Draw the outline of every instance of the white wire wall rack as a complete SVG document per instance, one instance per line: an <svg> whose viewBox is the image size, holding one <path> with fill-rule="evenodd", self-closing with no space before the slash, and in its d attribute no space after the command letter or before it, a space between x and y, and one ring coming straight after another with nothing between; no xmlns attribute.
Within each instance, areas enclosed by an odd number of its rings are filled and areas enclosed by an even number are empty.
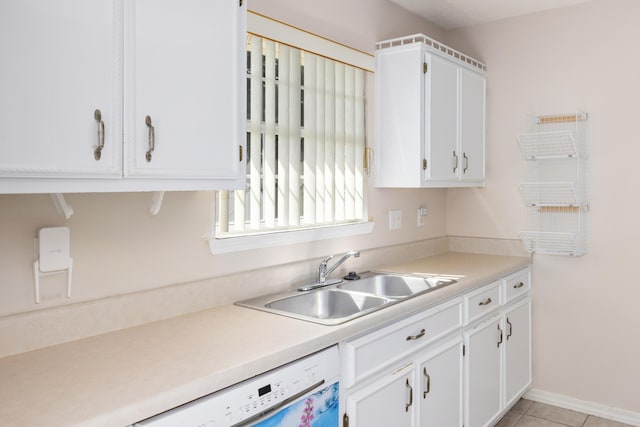
<svg viewBox="0 0 640 427"><path fill-rule="evenodd" d="M525 179L520 185L520 192L527 208L527 230L520 233L525 248L531 253L559 254L577 256L583 255L587 250L588 224L587 220L589 209L587 179L587 163L588 159L587 142L587 113L579 113L554 116L527 117L525 131L517 137L525 163Z"/></svg>

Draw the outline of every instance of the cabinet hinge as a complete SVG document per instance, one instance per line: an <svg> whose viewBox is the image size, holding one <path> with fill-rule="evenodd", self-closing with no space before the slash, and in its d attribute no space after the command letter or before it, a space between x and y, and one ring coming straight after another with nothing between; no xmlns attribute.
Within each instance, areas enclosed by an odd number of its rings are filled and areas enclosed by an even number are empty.
<svg viewBox="0 0 640 427"><path fill-rule="evenodd" d="M239 161L242 162L243 160L243 147L241 144L239 147Z"/></svg>
<svg viewBox="0 0 640 427"><path fill-rule="evenodd" d="M423 158L422 165L423 170L426 170L427 168L427 161L428 160L424 159Z"/></svg>
<svg viewBox="0 0 640 427"><path fill-rule="evenodd" d="M423 73L425 73L425 75L428 71L428 65L425 61L425 63L423 63Z"/></svg>
<svg viewBox="0 0 640 427"><path fill-rule="evenodd" d="M462 355L465 356L466 354L466 345L463 345L462 350Z"/></svg>
<svg viewBox="0 0 640 427"><path fill-rule="evenodd" d="M348 413L344 413L343 418L343 427L349 427L349 418L347 414Z"/></svg>

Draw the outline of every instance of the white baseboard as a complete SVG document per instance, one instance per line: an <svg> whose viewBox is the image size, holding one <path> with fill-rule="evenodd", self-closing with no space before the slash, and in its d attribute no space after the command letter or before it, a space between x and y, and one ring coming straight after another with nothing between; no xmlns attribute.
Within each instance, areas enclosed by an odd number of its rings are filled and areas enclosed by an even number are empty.
<svg viewBox="0 0 640 427"><path fill-rule="evenodd" d="M591 402L581 400L571 397L537 389L530 389L523 397L530 400L580 412L615 421L635 426L640 426L640 413L638 413Z"/></svg>

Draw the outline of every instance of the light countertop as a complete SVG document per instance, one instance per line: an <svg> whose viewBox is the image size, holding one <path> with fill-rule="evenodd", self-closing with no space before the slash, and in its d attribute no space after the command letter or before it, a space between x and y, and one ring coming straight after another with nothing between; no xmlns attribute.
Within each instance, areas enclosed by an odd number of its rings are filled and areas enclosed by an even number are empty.
<svg viewBox="0 0 640 427"><path fill-rule="evenodd" d="M400 318L526 267L531 260L527 257L516 257L455 253L448 253L403 264L381 266L380 270L409 273L428 273L460 276L458 283L414 298L337 326L325 326L232 305L224 306L0 359L0 419L3 425L29 426L54 425L124 426L200 397L339 342L375 327Z"/></svg>

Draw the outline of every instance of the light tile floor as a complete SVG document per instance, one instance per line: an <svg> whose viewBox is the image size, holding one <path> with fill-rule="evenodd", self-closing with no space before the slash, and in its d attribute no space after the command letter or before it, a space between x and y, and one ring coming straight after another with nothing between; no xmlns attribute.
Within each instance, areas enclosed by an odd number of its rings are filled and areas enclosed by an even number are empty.
<svg viewBox="0 0 640 427"><path fill-rule="evenodd" d="M521 399L501 420L495 427L605 427L631 427L629 425L565 409L531 401L532 400Z"/></svg>

